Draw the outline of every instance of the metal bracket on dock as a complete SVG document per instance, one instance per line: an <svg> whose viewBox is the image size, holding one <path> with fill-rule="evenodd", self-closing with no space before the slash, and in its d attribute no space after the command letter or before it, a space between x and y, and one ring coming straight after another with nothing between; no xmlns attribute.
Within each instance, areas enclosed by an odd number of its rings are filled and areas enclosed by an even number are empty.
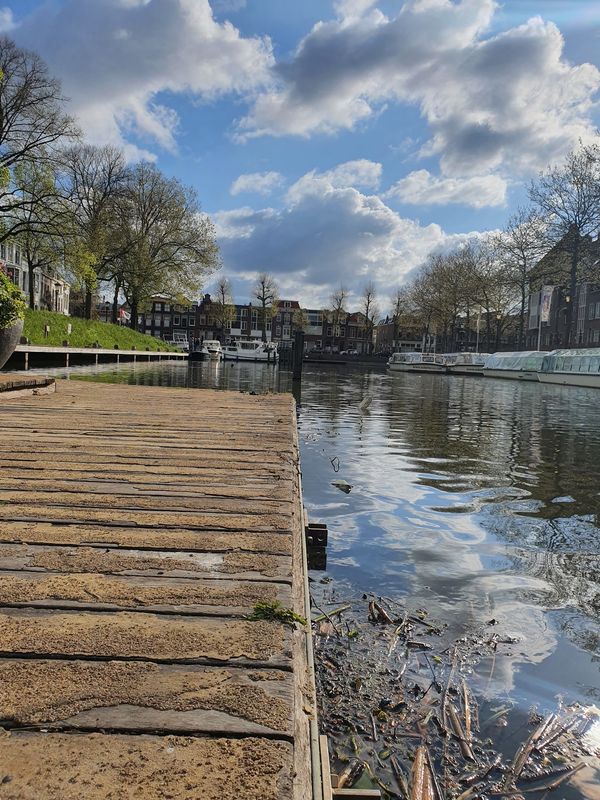
<svg viewBox="0 0 600 800"><path fill-rule="evenodd" d="M308 547L326 547L328 542L328 532L327 525L322 523L308 523L305 527L306 542Z"/></svg>

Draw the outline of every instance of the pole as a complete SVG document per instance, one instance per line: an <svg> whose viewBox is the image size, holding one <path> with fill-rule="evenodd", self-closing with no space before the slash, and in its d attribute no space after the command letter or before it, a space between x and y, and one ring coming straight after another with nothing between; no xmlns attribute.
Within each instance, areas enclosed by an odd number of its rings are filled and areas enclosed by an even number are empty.
<svg viewBox="0 0 600 800"><path fill-rule="evenodd" d="M539 352L541 349L541 337L542 327L541 306L539 310L538 332L537 351Z"/></svg>
<svg viewBox="0 0 600 800"><path fill-rule="evenodd" d="M480 353L479 352L480 334L480 327L481 315L482 314L478 313L476 331L476 354Z"/></svg>
<svg viewBox="0 0 600 800"><path fill-rule="evenodd" d="M304 331L296 331L295 336L293 350L293 379L298 380L301 378L303 365L304 343Z"/></svg>

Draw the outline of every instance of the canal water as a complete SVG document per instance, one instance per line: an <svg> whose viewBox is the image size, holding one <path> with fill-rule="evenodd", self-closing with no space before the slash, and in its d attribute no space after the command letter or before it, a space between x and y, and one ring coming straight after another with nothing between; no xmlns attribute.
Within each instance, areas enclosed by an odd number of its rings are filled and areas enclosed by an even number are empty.
<svg viewBox="0 0 600 800"><path fill-rule="evenodd" d="M306 365L298 402L304 498L311 521L326 522L330 531L326 573L340 597L371 591L407 602L446 622L455 636L493 619L515 638L515 645L498 661L481 690L499 706L507 701L526 714L534 706L542 713L555 709L560 702L600 706L600 391L464 376L394 374L351 367ZM267 365L225 364L172 364L70 371L71 377L142 384L223 388L255 392L292 390L290 375ZM331 482L340 479L352 485L350 493L344 493ZM359 406L368 397L371 401L366 411Z"/></svg>

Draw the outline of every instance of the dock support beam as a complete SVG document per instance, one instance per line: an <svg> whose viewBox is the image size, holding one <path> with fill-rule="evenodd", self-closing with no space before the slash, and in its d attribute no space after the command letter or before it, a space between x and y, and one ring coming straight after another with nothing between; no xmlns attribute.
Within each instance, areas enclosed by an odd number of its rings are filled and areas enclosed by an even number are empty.
<svg viewBox="0 0 600 800"><path fill-rule="evenodd" d="M293 379L298 380L301 378L302 372L304 349L304 331L296 331L295 336L293 350Z"/></svg>

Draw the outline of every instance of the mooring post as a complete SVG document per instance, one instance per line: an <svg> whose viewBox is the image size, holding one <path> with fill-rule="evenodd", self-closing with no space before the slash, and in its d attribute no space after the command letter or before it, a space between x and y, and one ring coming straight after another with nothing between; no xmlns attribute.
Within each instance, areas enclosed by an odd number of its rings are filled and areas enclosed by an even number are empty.
<svg viewBox="0 0 600 800"><path fill-rule="evenodd" d="M293 379L300 379L302 374L304 347L304 331L296 331L294 339L293 354Z"/></svg>

